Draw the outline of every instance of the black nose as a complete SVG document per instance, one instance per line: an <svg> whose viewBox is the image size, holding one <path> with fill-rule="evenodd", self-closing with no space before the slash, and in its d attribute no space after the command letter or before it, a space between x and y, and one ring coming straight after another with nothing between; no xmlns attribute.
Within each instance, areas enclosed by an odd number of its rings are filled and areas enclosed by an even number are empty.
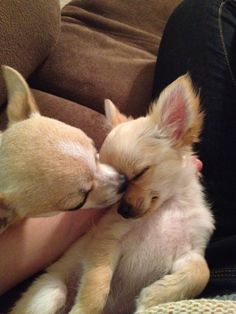
<svg viewBox="0 0 236 314"><path fill-rule="evenodd" d="M131 218L135 217L135 212L134 214L133 206L125 202L121 202L118 208L118 213L123 217L129 219L127 218Z"/></svg>
<svg viewBox="0 0 236 314"><path fill-rule="evenodd" d="M120 194L125 192L128 186L128 180L126 176L125 175L121 175L121 181L118 191L119 195Z"/></svg>

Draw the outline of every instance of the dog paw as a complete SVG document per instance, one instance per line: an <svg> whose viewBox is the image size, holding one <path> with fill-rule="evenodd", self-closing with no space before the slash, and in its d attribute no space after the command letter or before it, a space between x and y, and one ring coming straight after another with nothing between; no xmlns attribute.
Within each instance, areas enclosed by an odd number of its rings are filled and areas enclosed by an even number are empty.
<svg viewBox="0 0 236 314"><path fill-rule="evenodd" d="M80 307L75 305L76 306L73 306L69 313L70 314L84 314L93 313L88 311L90 310L86 311L88 310L84 310Z"/></svg>
<svg viewBox="0 0 236 314"><path fill-rule="evenodd" d="M66 303L67 289L64 283L60 281L61 280L48 274L44 274L36 280L23 296L16 304L10 313L11 314L54 314L58 312Z"/></svg>
<svg viewBox="0 0 236 314"><path fill-rule="evenodd" d="M155 306L161 303L160 298L158 295L158 290L156 290L155 284L154 284L142 289L142 290L136 302L136 310L135 314L140 314L142 313L151 307Z"/></svg>
<svg viewBox="0 0 236 314"><path fill-rule="evenodd" d="M103 312L103 308L101 308L95 305L94 306L92 302L89 303L91 304L81 304L80 302L76 302L68 314L102 314Z"/></svg>

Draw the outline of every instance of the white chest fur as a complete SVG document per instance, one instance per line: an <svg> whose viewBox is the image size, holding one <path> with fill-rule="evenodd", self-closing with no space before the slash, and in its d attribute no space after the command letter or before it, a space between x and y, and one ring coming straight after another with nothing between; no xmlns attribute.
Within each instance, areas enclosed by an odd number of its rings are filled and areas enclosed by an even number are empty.
<svg viewBox="0 0 236 314"><path fill-rule="evenodd" d="M203 202L197 202L193 200L191 205L187 202L181 202L174 198L162 205L157 211L137 220L129 221L129 231L124 234L120 240L121 252L119 263L112 280L111 290L104 313L129 313L134 306L135 299L139 294L142 288L159 279L171 272L174 262L190 250L195 250L203 254L206 245L213 228L213 221L210 213ZM117 223L117 213L109 214L114 216Z"/></svg>

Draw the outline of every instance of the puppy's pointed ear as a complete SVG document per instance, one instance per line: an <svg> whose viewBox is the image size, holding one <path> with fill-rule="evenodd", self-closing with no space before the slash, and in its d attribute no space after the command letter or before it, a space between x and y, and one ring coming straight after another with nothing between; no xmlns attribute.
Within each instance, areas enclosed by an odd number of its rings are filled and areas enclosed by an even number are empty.
<svg viewBox="0 0 236 314"><path fill-rule="evenodd" d="M200 111L200 101L198 96L193 89L192 83L189 75L184 75L177 79L162 92L159 98L152 106L149 115L152 120L158 125L158 131L162 134L170 139L174 146L179 146L192 145L193 143L198 141L202 126L203 119L203 115Z"/></svg>
<svg viewBox="0 0 236 314"><path fill-rule="evenodd" d="M38 113L38 109L35 101L26 82L20 73L8 66L2 66L3 77L4 77L6 84L8 96L7 115L8 115L9 125L23 120L29 118L32 113Z"/></svg>
<svg viewBox="0 0 236 314"><path fill-rule="evenodd" d="M128 117L121 113L117 107L114 104L111 100L107 99L106 99L104 104L105 108L105 114L107 119L112 126L113 128L118 125L122 123L126 122L132 119L132 117Z"/></svg>

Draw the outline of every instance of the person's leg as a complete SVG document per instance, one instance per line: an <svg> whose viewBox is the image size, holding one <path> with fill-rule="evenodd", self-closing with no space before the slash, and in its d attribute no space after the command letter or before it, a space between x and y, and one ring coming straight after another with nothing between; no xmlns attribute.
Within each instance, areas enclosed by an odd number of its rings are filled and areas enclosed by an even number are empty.
<svg viewBox="0 0 236 314"><path fill-rule="evenodd" d="M87 231L88 227L105 212L101 209L86 209L67 213L62 213L55 216L44 218L35 218L27 219L23 222L11 227L0 235L0 283L0 295L8 290L26 278L39 271L46 268L50 264L56 260L69 248L71 244Z"/></svg>
<svg viewBox="0 0 236 314"><path fill-rule="evenodd" d="M216 220L216 231L212 242L207 252L207 258L211 267L218 267L225 265L236 264L236 184L236 83L235 79L236 73L236 0L225 1L219 0L185 0L175 11L168 21L159 50L153 90L153 98L157 97L164 87L181 75L189 72L196 88L200 90L202 105L205 115L204 128L201 141L196 147L198 153L203 163L203 172L204 182L209 200L212 205ZM236 281L232 284L236 290ZM223 238L222 242L217 242Z"/></svg>

